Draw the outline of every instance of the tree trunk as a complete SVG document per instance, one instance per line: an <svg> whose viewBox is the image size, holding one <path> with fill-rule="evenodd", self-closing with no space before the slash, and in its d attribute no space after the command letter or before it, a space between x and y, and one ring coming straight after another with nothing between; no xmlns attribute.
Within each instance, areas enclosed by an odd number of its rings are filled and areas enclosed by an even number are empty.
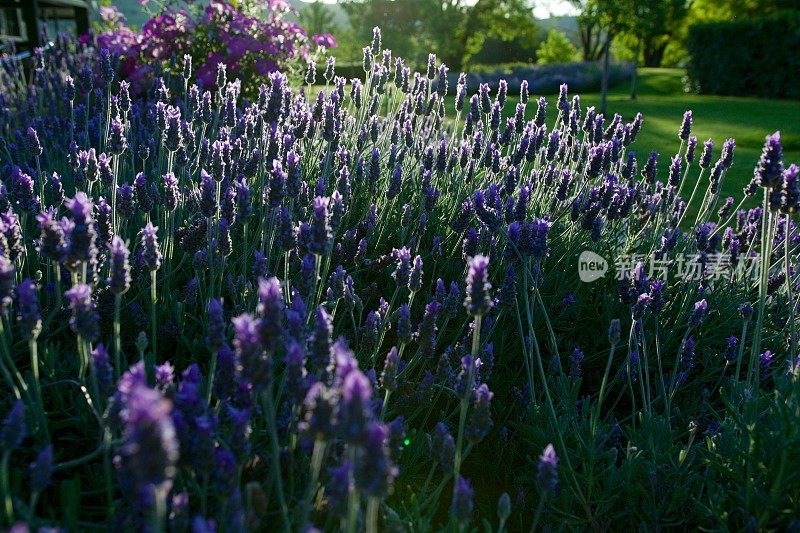
<svg viewBox="0 0 800 533"><path fill-rule="evenodd" d="M601 58L602 46L600 39L602 32L595 22L588 21L579 21L579 32L581 43L583 61L595 61Z"/></svg>
<svg viewBox="0 0 800 533"><path fill-rule="evenodd" d="M605 116L607 109L607 97L608 91L610 50L611 34L607 32L603 50L603 60L601 84L601 93L600 112Z"/></svg>
<svg viewBox="0 0 800 533"><path fill-rule="evenodd" d="M638 62L641 46L641 39L637 39L637 43L635 49L634 62L632 74L631 79L631 85L630 100L637 100L637 93L638 71Z"/></svg>
<svg viewBox="0 0 800 533"><path fill-rule="evenodd" d="M658 43L660 44L651 43L644 48L644 66L649 67L660 67L665 53L668 42Z"/></svg>

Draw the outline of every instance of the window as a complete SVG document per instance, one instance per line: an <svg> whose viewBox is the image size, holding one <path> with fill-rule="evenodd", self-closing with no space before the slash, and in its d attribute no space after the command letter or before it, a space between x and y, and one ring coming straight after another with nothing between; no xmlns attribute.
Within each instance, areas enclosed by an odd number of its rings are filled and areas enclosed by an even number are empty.
<svg viewBox="0 0 800 533"><path fill-rule="evenodd" d="M27 33L20 8L8 7L0 8L0 39L16 41L23 41L27 40Z"/></svg>

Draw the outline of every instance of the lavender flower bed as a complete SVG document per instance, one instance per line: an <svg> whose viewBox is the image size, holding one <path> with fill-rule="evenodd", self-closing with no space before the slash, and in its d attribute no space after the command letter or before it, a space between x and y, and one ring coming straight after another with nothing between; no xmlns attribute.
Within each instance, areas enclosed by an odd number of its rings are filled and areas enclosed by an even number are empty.
<svg viewBox="0 0 800 533"><path fill-rule="evenodd" d="M529 91L541 94L556 94L562 84L567 84L572 90L586 92L596 91L601 86L602 70L601 62L577 62L566 64L534 65L527 67L514 67L510 73L501 72L493 73L468 73L466 77L466 87L469 92L476 92L481 84L488 84L492 92L497 90L501 80L505 81L509 90L513 93L519 93L522 82L527 81ZM634 67L632 63L612 63L609 67L609 84L614 85L630 78ZM450 84L456 83L458 77L450 74L449 79Z"/></svg>
<svg viewBox="0 0 800 533"><path fill-rule="evenodd" d="M525 81L515 110L505 110L509 84L483 85L470 98L464 77L455 84L456 117L446 121L447 68L432 55L426 73L413 73L383 49L378 29L364 56L365 81L342 79L329 63L326 88L311 101L275 72L253 102L241 98L241 86L219 65L213 86L196 85L188 57L183 76L157 78L140 99L117 76L109 52L77 55L67 39L40 56L30 81L12 64L1 74L0 319L0 523L17 531L47 527L172 531L311 530L495 530L672 528L789 529L800 490L800 394L796 344L798 167L783 165L779 134L770 136L746 194L763 196L763 208L741 210L718 192L734 157L734 141L697 143L688 111L677 136L680 146L666 177L656 176L658 154L637 149L643 118L602 117L562 87L556 108L531 99ZM671 272L688 256L694 257L693 276L659 276L648 269L656 262ZM757 253L767 258L754 273L743 268ZM613 263L604 277L599 266L603 256ZM696 221L686 217L687 205L698 206Z"/></svg>

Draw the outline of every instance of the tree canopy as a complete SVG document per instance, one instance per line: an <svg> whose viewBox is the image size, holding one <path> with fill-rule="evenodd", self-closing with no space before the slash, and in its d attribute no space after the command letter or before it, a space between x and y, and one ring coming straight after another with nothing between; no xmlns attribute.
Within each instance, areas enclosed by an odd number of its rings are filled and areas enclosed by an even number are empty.
<svg viewBox="0 0 800 533"><path fill-rule="evenodd" d="M538 38L538 31L534 21L531 6L523 0L478 0L472 3L461 0L347 0L341 4L349 18L350 29L356 41L369 42L373 26L381 26L384 41L396 54L414 61L423 62L429 50L435 50L440 59L453 68L462 68L481 51L487 41L514 42L519 49L518 58L525 59L533 57Z"/></svg>

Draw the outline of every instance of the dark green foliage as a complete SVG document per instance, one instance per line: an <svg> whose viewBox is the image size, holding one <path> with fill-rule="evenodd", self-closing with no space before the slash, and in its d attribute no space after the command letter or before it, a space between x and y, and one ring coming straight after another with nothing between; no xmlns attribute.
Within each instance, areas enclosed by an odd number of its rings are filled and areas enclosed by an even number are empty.
<svg viewBox="0 0 800 533"><path fill-rule="evenodd" d="M688 47L691 57L687 72L694 86L700 93L750 96L800 98L800 57L797 52L800 48L800 11L786 11L760 18L745 18L735 21L699 24L689 27Z"/></svg>

